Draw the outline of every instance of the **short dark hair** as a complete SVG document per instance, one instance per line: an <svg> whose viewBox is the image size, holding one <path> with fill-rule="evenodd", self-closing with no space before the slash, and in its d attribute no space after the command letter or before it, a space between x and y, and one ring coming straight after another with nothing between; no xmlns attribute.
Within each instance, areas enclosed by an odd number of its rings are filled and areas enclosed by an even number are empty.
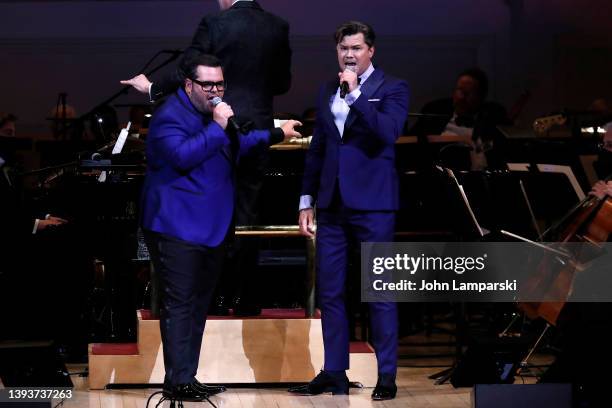
<svg viewBox="0 0 612 408"><path fill-rule="evenodd" d="M209 54L201 54L196 56L183 59L180 66L180 72L183 78L181 79L196 79L198 66L215 67L222 67L220 59L213 55Z"/></svg>
<svg viewBox="0 0 612 408"><path fill-rule="evenodd" d="M17 116L11 113L6 114L2 113L0 113L0 127L1 127L8 123L17 121Z"/></svg>
<svg viewBox="0 0 612 408"><path fill-rule="evenodd" d="M339 44L345 36L349 36L361 33L363 34L365 43L370 47L374 46L376 36L374 31L372 27L365 23L358 21L349 21L344 23L338 27L334 35L334 38L337 44Z"/></svg>
<svg viewBox="0 0 612 408"><path fill-rule="evenodd" d="M461 72L457 78L458 79L464 76L468 76L478 82L478 92L482 99L486 99L488 93L489 83L487 75L483 70L477 67L473 67L465 70Z"/></svg>

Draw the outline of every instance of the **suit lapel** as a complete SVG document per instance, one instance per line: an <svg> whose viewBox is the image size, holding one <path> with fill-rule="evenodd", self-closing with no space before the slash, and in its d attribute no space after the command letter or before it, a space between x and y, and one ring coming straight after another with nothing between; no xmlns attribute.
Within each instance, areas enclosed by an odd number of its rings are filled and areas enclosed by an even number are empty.
<svg viewBox="0 0 612 408"><path fill-rule="evenodd" d="M337 81L330 81L327 86L325 94L325 108L323 111L325 118L324 123L326 123L331 130L339 140L341 136L335 124L334 118L333 114L331 110L331 106L335 95L337 91L338 85Z"/></svg>
<svg viewBox="0 0 612 408"><path fill-rule="evenodd" d="M182 88L177 91L177 98L180 104L187 110L191 113L194 118L193 121L201 121L205 126L211 119L207 120L203 114L197 111ZM223 155L227 158L230 163L234 163L230 147L226 145L221 151Z"/></svg>
<svg viewBox="0 0 612 408"><path fill-rule="evenodd" d="M233 163L233 161L230 146L228 145L226 146L224 146L221 151L222 155L231 163Z"/></svg>
<svg viewBox="0 0 612 408"><path fill-rule="evenodd" d="M383 83L384 81L384 75L383 71L379 69L375 69L373 73L370 76L363 84L360 89L363 97L367 98L373 96ZM345 123L345 130L349 128L354 123L357 118L357 113L351 109Z"/></svg>

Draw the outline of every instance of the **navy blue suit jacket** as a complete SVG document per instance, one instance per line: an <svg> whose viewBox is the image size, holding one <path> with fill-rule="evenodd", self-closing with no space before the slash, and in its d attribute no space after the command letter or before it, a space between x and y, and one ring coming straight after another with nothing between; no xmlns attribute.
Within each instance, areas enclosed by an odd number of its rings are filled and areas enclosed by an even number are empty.
<svg viewBox="0 0 612 408"><path fill-rule="evenodd" d="M196 110L182 88L177 93L171 96L156 112L151 122L147 142L147 171L142 196L142 227L148 230L168 235L187 242L212 247L219 245L227 234L234 208L233 167L229 139L225 132L210 116L203 115ZM263 148L282 139L282 131L278 129L273 131L257 130L240 137L239 156L258 145Z"/></svg>
<svg viewBox="0 0 612 408"><path fill-rule="evenodd" d="M302 195L310 195L314 198L318 208L328 208L332 200L336 181L338 186L344 205L354 210L379 211L397 210L399 206L398 187L398 178L395 166L395 143L402 131L408 110L409 91L406 82L385 75L382 70L376 69L361 87L361 95L351 106L345 125L343 138L339 133L334 121L330 106L338 88L338 81L334 80L322 87L319 95L317 117L312 141L307 156L302 191Z"/></svg>

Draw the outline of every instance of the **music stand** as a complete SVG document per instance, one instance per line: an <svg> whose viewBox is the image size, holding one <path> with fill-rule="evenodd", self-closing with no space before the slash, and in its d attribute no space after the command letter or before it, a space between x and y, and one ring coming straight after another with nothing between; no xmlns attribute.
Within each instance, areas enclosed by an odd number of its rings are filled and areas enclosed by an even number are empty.
<svg viewBox="0 0 612 408"><path fill-rule="evenodd" d="M564 166L544 164L529 165L525 163L509 163L508 166L511 171L517 174L524 184L526 193L530 199L534 214L536 219L544 220L548 226L565 214L577 203L585 197L585 193L581 188L572 170L569 166Z"/></svg>
<svg viewBox="0 0 612 408"><path fill-rule="evenodd" d="M448 203L453 216L454 223L453 228L460 241L482 240L490 232L481 226L474 212L468 197L464 189L451 169L436 166L437 171L443 175L445 181ZM456 327L455 332L456 343L455 352L455 360L452 366L440 372L430 375L429 378L435 380L436 385L442 384L449 380L463 354L463 348L465 341L466 326L465 317L465 302L458 302L455 306Z"/></svg>
<svg viewBox="0 0 612 408"><path fill-rule="evenodd" d="M505 170L496 170L494 171L460 172L457 176L474 205L474 211L481 223L488 226L492 233L488 240L506 239L499 234L500 230L512 231L528 237L535 238L540 235L539 227L533 213L530 196L526 191L523 183L518 174Z"/></svg>
<svg viewBox="0 0 612 408"><path fill-rule="evenodd" d="M453 218L453 229L461 241L480 240L490 232L481 226L475 214L464 188L459 182L452 169L436 166L437 170L445 175L445 179L447 198Z"/></svg>

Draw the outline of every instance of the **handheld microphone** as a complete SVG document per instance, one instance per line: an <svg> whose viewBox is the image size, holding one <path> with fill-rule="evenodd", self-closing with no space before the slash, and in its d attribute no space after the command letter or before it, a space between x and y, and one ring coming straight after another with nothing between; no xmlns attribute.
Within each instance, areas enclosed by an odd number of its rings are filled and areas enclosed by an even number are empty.
<svg viewBox="0 0 612 408"><path fill-rule="evenodd" d="M234 116L232 116L228 118L228 122L231 126L236 132L240 132L241 131L241 127L240 126L237 122ZM218 105L224 101L219 97L217 96L211 100L212 105L216 107Z"/></svg>
<svg viewBox="0 0 612 408"><path fill-rule="evenodd" d="M343 81L340 86L340 98L344 99L348 93L349 91L349 86L347 82ZM345 71L349 71L356 72L357 68L356 65L345 65Z"/></svg>

